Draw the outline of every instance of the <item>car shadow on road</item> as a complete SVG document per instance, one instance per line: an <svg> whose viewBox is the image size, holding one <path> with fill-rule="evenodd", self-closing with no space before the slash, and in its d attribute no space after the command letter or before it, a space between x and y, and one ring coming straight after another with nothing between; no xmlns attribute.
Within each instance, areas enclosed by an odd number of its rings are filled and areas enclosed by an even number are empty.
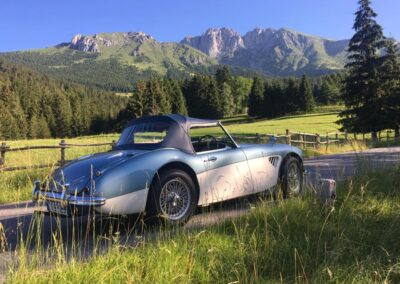
<svg viewBox="0 0 400 284"><path fill-rule="evenodd" d="M44 251L52 255L62 252L65 257L85 258L96 253L104 252L116 243L125 247L135 247L145 240L157 237L161 231L169 230L173 232L174 228L167 228L156 222L146 222L144 217L140 215L113 217L96 215L93 219L88 216L69 218L51 215L43 211L38 211L33 214L1 220L3 231L3 237L5 241L1 250L10 252L23 249L29 252ZM269 195L252 195L246 197L223 202L205 207L200 207L184 228L189 230L193 228L203 227L222 222L243 215L256 206L258 202L264 202L271 199Z"/></svg>

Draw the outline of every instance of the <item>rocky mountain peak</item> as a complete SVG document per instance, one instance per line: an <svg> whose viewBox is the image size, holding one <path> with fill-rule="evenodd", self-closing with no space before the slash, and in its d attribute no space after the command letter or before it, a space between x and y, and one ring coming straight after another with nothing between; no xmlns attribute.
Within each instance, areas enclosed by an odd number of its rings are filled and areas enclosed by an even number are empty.
<svg viewBox="0 0 400 284"><path fill-rule="evenodd" d="M239 49L244 47L243 40L241 36L234 30L230 28L210 28L205 31L201 36L192 37L188 37L184 38L181 42L182 44L186 44L196 48L200 50L208 55L213 58L219 58L223 56L233 56L234 52Z"/></svg>
<svg viewBox="0 0 400 284"><path fill-rule="evenodd" d="M126 32L122 33L107 33L91 35L86 35L78 34L73 37L71 41L68 45L69 48L81 51L90 52L101 52L101 49L105 47L120 46L128 45L134 42L140 44L141 44L147 41L156 41L151 36L146 34L142 32Z"/></svg>

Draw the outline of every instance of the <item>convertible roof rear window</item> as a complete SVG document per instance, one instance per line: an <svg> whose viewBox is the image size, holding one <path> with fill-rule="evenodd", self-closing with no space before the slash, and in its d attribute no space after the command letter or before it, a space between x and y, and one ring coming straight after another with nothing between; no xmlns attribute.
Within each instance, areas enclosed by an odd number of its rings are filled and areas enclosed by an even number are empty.
<svg viewBox="0 0 400 284"><path fill-rule="evenodd" d="M128 123L115 147L117 149L125 150L126 149L135 149L152 150L164 148L175 148L191 154L195 153L191 140L188 134L189 130L193 127L217 126L219 121L213 120L208 120L191 118L176 114L172 114L170 115L144 116L133 120Z"/></svg>
<svg viewBox="0 0 400 284"><path fill-rule="evenodd" d="M143 145L158 144L163 142L168 133L170 127L170 123L164 122L144 122L140 123L136 123L124 129L118 142L116 146L129 145Z"/></svg>

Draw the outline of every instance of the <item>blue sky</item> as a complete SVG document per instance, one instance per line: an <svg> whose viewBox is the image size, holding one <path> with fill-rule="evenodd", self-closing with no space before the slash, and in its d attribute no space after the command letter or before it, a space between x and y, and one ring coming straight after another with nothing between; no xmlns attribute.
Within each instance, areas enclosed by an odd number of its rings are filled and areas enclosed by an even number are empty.
<svg viewBox="0 0 400 284"><path fill-rule="evenodd" d="M142 31L151 35L160 41L178 41L187 35L196 35L200 34L210 27L232 27L242 34L256 27L265 28L269 27L276 28L286 27L307 33L334 39L351 38L354 15L357 5L357 0L335 0L331 1L321 0L167 0L96 0L69 0L65 1L47 0L2 0L0 7L2 12L0 18L0 51L8 51L41 48L68 41L77 33L89 34L118 31ZM373 0L373 7L378 14L378 22L384 27L385 34L400 39L400 18L397 14L400 10L400 0Z"/></svg>

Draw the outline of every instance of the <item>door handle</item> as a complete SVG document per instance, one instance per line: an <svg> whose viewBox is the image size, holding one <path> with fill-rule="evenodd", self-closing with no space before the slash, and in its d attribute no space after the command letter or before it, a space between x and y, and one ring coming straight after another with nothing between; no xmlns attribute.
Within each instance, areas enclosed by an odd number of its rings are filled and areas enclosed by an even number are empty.
<svg viewBox="0 0 400 284"><path fill-rule="evenodd" d="M215 162L217 159L217 157L213 156L211 157L210 158L209 156L208 161L213 162Z"/></svg>

